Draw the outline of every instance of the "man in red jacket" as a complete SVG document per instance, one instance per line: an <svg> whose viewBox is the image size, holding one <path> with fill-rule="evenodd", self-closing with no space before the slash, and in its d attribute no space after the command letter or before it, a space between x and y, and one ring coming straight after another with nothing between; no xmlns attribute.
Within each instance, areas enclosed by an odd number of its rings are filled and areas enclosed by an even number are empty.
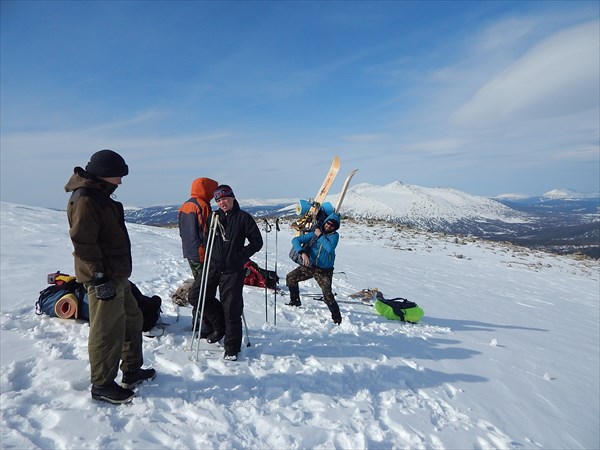
<svg viewBox="0 0 600 450"><path fill-rule="evenodd" d="M191 188L191 197L181 205L178 211L178 224L182 245L183 255L187 260L195 280L200 278L205 258L205 246L212 213L210 203L214 192L218 185L216 181L209 178L198 178L193 181ZM192 295L188 295L188 300L193 307L192 314L192 329L198 330L194 321L197 315L196 310L199 294L190 290ZM201 338L206 338L213 330L205 319L201 327ZM199 288L199 282L194 284Z"/></svg>
<svg viewBox="0 0 600 450"><path fill-rule="evenodd" d="M212 212L210 204L214 192L218 185L216 181L209 178L198 178L193 181L191 188L191 197L185 202L181 206L178 211L178 223L180 236L182 240L182 244L183 256L188 260L194 279L201 273L205 255L205 244Z"/></svg>

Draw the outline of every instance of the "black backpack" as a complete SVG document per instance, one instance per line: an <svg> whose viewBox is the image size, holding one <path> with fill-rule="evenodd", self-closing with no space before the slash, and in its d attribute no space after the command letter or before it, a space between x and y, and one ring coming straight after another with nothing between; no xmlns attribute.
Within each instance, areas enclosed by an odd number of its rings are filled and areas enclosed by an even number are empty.
<svg viewBox="0 0 600 450"><path fill-rule="evenodd" d="M136 299L139 307L143 315L143 325L142 330L146 332L150 331L157 323L160 317L162 311L161 307L162 301L161 297L155 295L151 297L145 296L133 282L130 282L132 294Z"/></svg>

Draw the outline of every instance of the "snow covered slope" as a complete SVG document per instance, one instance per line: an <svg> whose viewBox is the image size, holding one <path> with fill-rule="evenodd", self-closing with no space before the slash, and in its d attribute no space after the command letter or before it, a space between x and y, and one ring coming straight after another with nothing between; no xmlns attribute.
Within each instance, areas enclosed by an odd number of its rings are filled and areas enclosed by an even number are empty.
<svg viewBox="0 0 600 450"><path fill-rule="evenodd" d="M22 449L51 448L88 449L308 448L515 449L595 449L600 447L599 332L600 263L557 256L496 243L417 232L386 224L343 224L333 284L343 317L341 326L334 325L324 304L304 296L302 308L286 307L287 296L268 294L266 322L264 289L245 287L244 298L251 346L243 348L239 363L224 363L219 347L203 343L198 362L190 348L191 308L177 308L168 297L191 274L183 258L177 230L129 224L135 270L132 279L143 292L163 297L164 336L144 340L145 364L157 369L157 379L139 388L131 405L115 406L95 402L90 398L86 323L34 315L34 303L40 290L46 286L46 273L72 270L71 247L65 213L1 202L0 355L0 447ZM350 301L347 295L367 287L379 287L386 297L404 296L423 307L426 315L418 326L384 319L370 307ZM287 257L293 232L284 221L281 232L267 234L269 269L277 263L281 278L295 266ZM319 292L314 280L301 283L301 294ZM264 249L252 258L262 266L265 260Z"/></svg>

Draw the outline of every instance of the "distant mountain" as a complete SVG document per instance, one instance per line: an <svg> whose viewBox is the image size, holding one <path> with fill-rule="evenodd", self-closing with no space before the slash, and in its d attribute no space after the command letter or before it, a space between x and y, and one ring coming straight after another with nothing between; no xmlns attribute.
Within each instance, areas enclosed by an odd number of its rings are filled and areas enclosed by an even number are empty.
<svg viewBox="0 0 600 450"><path fill-rule="evenodd" d="M526 213L536 218L535 226L529 230L523 229L517 230L514 236L505 239L516 244L548 250L558 253L582 253L595 258L600 258L600 193L583 193L568 189L554 189L540 196L531 197L514 195L499 196L497 200L512 209Z"/></svg>
<svg viewBox="0 0 600 450"><path fill-rule="evenodd" d="M125 207L125 217L128 222L150 225L161 226L169 226L176 225L178 220L178 210L181 205L160 205L143 208L133 207ZM265 204L260 204L255 200L250 200L247 204L244 200L240 201L241 207L255 217L268 217L281 215L280 210L290 205L288 203L268 203L274 201L265 201Z"/></svg>
<svg viewBox="0 0 600 450"><path fill-rule="evenodd" d="M499 200L521 200L526 199L531 197L524 194L512 193L507 193L505 194L501 194L494 198L494 199Z"/></svg>
<svg viewBox="0 0 600 450"><path fill-rule="evenodd" d="M417 228L424 228L436 231L446 231L450 229L475 227L488 223L528 223L533 220L528 214L514 210L497 201L483 197L475 196L452 188L427 188L395 182L384 186L378 186L365 183L351 187L347 193L342 210L345 215L361 219L374 219L405 224Z"/></svg>
<svg viewBox="0 0 600 450"><path fill-rule="evenodd" d="M554 189L540 196L521 196L513 194L507 194L496 197L496 200L513 209L532 214L541 215L545 216L550 215L551 220L559 219L564 220L569 216L573 218L576 222L597 220L600 213L600 193L584 193L575 191L568 189ZM551 217L553 213L561 214L561 218L555 217Z"/></svg>
<svg viewBox="0 0 600 450"><path fill-rule="evenodd" d="M555 189L550 191L546 193L541 196L542 198L551 199L575 200L590 199L600 199L600 193L584 193L568 189L563 188L561 189Z"/></svg>
<svg viewBox="0 0 600 450"><path fill-rule="evenodd" d="M470 235L493 240L502 240L563 253L583 252L596 257L600 257L600 196L561 189L554 190L537 197L528 197L516 194L506 194L493 199L472 195L452 188L429 188L395 182L383 186L364 183L353 186L347 192L341 212L344 216L359 220L377 220L401 224L414 228L435 232ZM144 208L125 208L126 221L152 225L173 225L177 223L177 212L179 204ZM275 200L239 200L241 207L255 217L295 217L296 200L281 199ZM328 196L326 200L335 205L339 194Z"/></svg>
<svg viewBox="0 0 600 450"><path fill-rule="evenodd" d="M527 214L512 209L495 200L468 194L458 190L447 188L427 188L395 182L384 186L380 186L364 183L351 187L348 191L341 211L344 215L359 219L373 219L405 224L418 228L424 228L442 231L466 221L477 223L493 222L516 223L526 223L532 220ZM126 219L132 222L155 225L173 224L177 222L177 212L179 205L163 205L144 208L126 208ZM282 216L286 217L295 215L296 200L263 200L251 199L239 201L242 208L257 217L272 216ZM339 194L328 196L326 200L335 204Z"/></svg>
<svg viewBox="0 0 600 450"><path fill-rule="evenodd" d="M125 217L128 222L150 225L162 226L176 224L177 222L177 212L180 205L160 205L156 206L153 206L141 208L125 207Z"/></svg>
<svg viewBox="0 0 600 450"><path fill-rule="evenodd" d="M560 188L558 189L554 189L539 196L532 196L516 193L509 193L498 195L495 199L502 201L541 201L544 199L550 199L554 200L558 199L563 200L587 200L600 199L600 192L594 193L586 193L565 188Z"/></svg>

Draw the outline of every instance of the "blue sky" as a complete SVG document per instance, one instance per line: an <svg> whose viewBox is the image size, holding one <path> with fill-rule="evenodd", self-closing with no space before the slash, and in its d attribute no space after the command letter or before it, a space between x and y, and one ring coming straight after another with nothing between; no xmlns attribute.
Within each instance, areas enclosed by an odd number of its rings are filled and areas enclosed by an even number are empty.
<svg viewBox="0 0 600 450"><path fill-rule="evenodd" d="M1 136L1 199L15 203L64 208L68 197L63 188L75 165L85 166L93 152L109 147L124 156L131 170L116 194L127 205L177 204L187 199L192 180L203 175L231 185L239 198L304 198L314 196L334 154L342 157L340 176L331 192L339 192L344 174L358 167L355 183L387 184L396 181L428 187L448 186L481 196L515 193L537 195L559 187L594 193L600 190L600 4L596 1L341 2L59 1L1 1Z"/></svg>

